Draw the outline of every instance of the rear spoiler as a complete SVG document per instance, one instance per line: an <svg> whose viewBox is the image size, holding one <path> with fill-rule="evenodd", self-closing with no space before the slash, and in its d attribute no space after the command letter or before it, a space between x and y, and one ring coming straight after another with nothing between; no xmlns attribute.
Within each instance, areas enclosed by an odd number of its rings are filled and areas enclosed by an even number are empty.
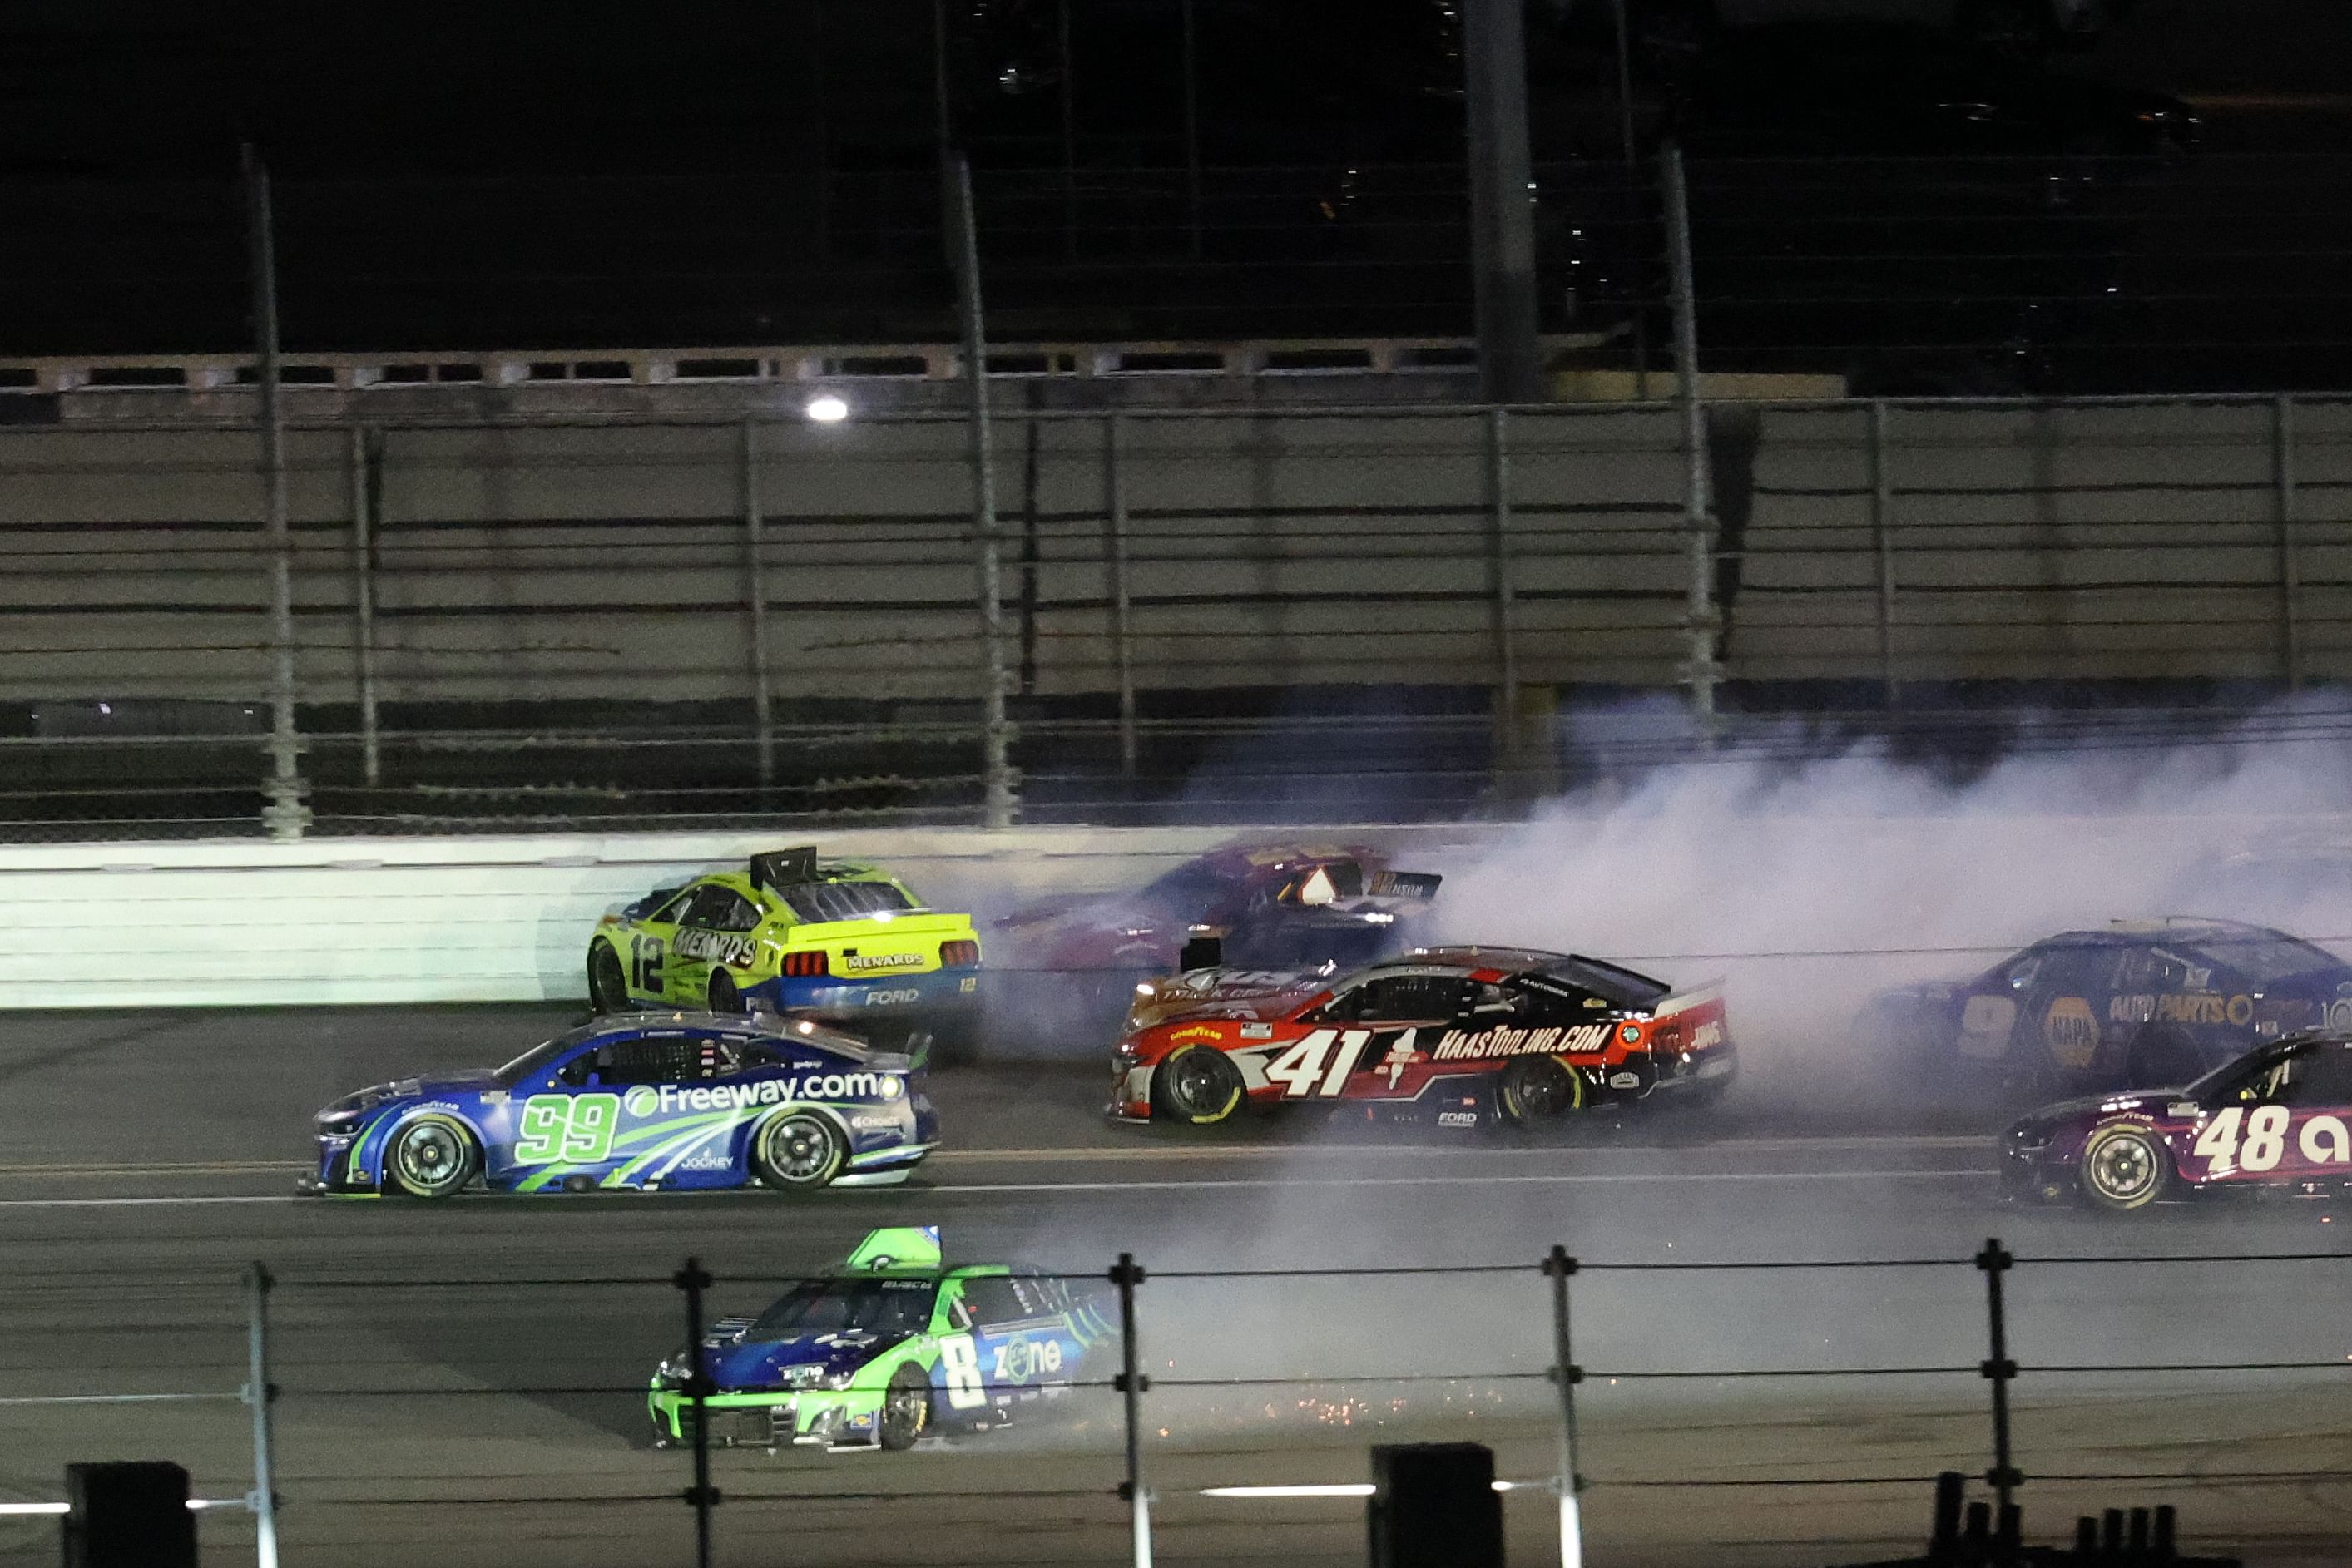
<svg viewBox="0 0 2352 1568"><path fill-rule="evenodd" d="M754 887L767 887L780 890L787 886L804 884L817 880L817 859L814 846L805 845L754 854L749 859L749 876Z"/></svg>
<svg viewBox="0 0 2352 1568"><path fill-rule="evenodd" d="M1381 871L1373 873L1367 881L1365 891L1366 896L1425 901L1434 898L1442 883L1442 874L1398 871Z"/></svg>

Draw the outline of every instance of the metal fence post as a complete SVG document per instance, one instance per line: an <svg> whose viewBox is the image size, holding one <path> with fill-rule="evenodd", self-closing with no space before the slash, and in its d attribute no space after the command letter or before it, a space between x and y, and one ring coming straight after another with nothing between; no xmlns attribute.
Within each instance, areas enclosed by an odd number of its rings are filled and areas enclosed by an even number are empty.
<svg viewBox="0 0 2352 1568"><path fill-rule="evenodd" d="M268 573L269 698L272 725L268 749L271 764L263 820L273 839L300 839L310 821L298 760L300 747L295 727L294 639L291 596L291 550L279 387L279 348L275 281L273 223L268 175L252 145L242 148L257 348L256 367Z"/></svg>
<svg viewBox="0 0 2352 1568"><path fill-rule="evenodd" d="M1891 470L1889 409L1884 400L1873 399L1868 407L1868 465L1872 493L1871 523L1877 573L1876 624L1885 697L1889 708L1900 706L1901 690L1894 646L1895 574L1892 533L1894 489Z"/></svg>
<svg viewBox="0 0 2352 1568"><path fill-rule="evenodd" d="M1990 1355L1980 1365L1980 1373L1990 1384L1994 1451L1993 1464L1984 1478L1995 1490L2001 1520L2012 1520L2013 1493L2023 1479L2012 1463L2008 1390L2010 1382L2018 1375L2018 1367L2008 1353L2003 1278L2016 1260L1997 1239L1990 1239L1973 1260L1987 1281Z"/></svg>
<svg viewBox="0 0 2352 1568"><path fill-rule="evenodd" d="M2281 648L2284 679L2289 691L2300 689L2304 680L2300 608L2300 571L2295 472L2294 462L2294 398L2282 392L2273 400L2273 454L2280 593Z"/></svg>
<svg viewBox="0 0 2352 1568"><path fill-rule="evenodd" d="M1571 1349L1569 1280L1578 1270L1578 1262L1561 1245L1554 1244L1544 1264L1544 1271L1551 1280L1552 1322L1556 1360L1551 1375L1559 1392L1561 1419L1559 1470L1557 1484L1559 1517L1560 1568L1581 1568L1580 1476L1578 1464L1578 1436L1573 1388L1582 1380L1583 1371L1574 1361Z"/></svg>
<svg viewBox="0 0 2352 1568"><path fill-rule="evenodd" d="M1137 703L1133 668L1132 616L1129 546L1129 522L1121 456L1123 419L1115 411L1107 415L1105 437L1105 482L1109 575L1113 617L1113 650L1118 698L1119 747L1122 776L1132 780L1138 768Z"/></svg>
<svg viewBox="0 0 2352 1568"><path fill-rule="evenodd" d="M1119 1296L1122 1369L1114 1384L1124 1398L1127 1477L1118 1494L1130 1504L1134 1568L1152 1568L1152 1545L1149 1494L1142 1475L1140 1396L1150 1388L1150 1379L1140 1372L1134 1290L1146 1279L1146 1270L1135 1262L1131 1254L1122 1252L1108 1276Z"/></svg>
<svg viewBox="0 0 2352 1568"><path fill-rule="evenodd" d="M381 762L374 657L374 561L376 511L380 497L381 433L370 425L353 425L349 432L349 503L352 529L352 581L355 681L361 737L362 779L371 789L381 785Z"/></svg>
<svg viewBox="0 0 2352 1568"><path fill-rule="evenodd" d="M1711 738L1717 721L1717 687L1720 674L1714 653L1719 624L1713 599L1714 550L1705 408L1699 392L1692 243L1686 184L1680 148L1669 142L1660 156L1668 224L1677 390L1686 466L1685 524L1689 576L1686 617L1687 661L1684 675L1691 689L1694 714L1703 732Z"/></svg>
<svg viewBox="0 0 2352 1568"><path fill-rule="evenodd" d="M268 1375L267 1297L273 1282L265 1266L257 1260L245 1272L245 1291L248 1320L248 1376L242 1398L251 1407L255 1487L247 1503L256 1521L257 1568L278 1568L272 1436L272 1406L278 1392Z"/></svg>
<svg viewBox="0 0 2352 1568"><path fill-rule="evenodd" d="M683 1293L690 1366L686 1390L692 1403L694 1424L692 1443L693 1483L683 1497L696 1513L696 1568L709 1568L711 1562L711 1511L720 1496L710 1485L707 1400L713 1388L705 1362L703 1292L712 1281L697 1258L689 1257L672 1281Z"/></svg>
<svg viewBox="0 0 2352 1568"><path fill-rule="evenodd" d="M745 586L750 619L750 671L751 679L759 783L764 794L774 783L774 752L763 553L763 517L758 474L757 422L748 417L742 423L740 459L745 528Z"/></svg>
<svg viewBox="0 0 2352 1568"><path fill-rule="evenodd" d="M1511 539L1512 501L1509 467L1510 413L1499 404L1490 410L1488 428L1488 484L1491 510L1497 703L1501 760L1508 772L1517 773L1521 753L1521 725L1516 639L1516 578Z"/></svg>
<svg viewBox="0 0 2352 1568"><path fill-rule="evenodd" d="M968 381L973 519L977 554L978 596L983 643L983 759L984 822L991 830L1010 828L1013 815L1013 786L1009 755L1011 733L1005 709L1007 690L1001 580L1001 548L993 490L993 461L974 208L969 160L960 154L947 158L942 172L951 227L947 238L956 279L964 373Z"/></svg>

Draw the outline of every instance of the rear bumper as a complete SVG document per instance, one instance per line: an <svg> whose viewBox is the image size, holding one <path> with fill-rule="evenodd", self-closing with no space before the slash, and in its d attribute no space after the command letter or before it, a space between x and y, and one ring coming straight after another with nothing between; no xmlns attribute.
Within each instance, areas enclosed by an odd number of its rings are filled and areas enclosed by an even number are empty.
<svg viewBox="0 0 2352 1568"><path fill-rule="evenodd" d="M741 994L769 1009L848 1019L878 1012L898 1017L917 1010L959 1010L977 1004L981 989L980 971L970 967L859 978L837 977L776 977L742 988Z"/></svg>

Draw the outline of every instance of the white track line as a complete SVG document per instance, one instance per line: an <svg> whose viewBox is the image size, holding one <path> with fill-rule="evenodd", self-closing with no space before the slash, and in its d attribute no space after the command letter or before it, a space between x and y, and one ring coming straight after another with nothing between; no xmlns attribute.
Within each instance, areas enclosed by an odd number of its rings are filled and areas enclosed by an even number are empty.
<svg viewBox="0 0 2352 1568"><path fill-rule="evenodd" d="M1402 1158L1527 1162L1545 1158L1618 1159L1647 1155L1682 1158L1704 1155L1889 1147L1942 1151L1990 1148L1991 1136L1873 1134L1727 1140L1712 1144L1631 1144L1616 1146L1559 1146L1537 1149L1477 1148L1455 1145L1263 1145L1076 1146L1066 1147L957 1148L934 1152L926 1164L1045 1163L1048 1162L1250 1161L1294 1158L1391 1160ZM310 1170L315 1163L287 1158L196 1162L119 1163L79 1162L0 1164L0 1178L269 1175Z"/></svg>
<svg viewBox="0 0 2352 1568"><path fill-rule="evenodd" d="M1171 1180L945 1184L932 1187L877 1189L891 1192L920 1191L936 1197L1003 1194L1102 1193L1231 1188L1629 1185L1873 1180L1983 1181L1994 1174L1987 1169L1912 1169L1820 1172L1613 1173L1559 1173L1480 1176L1444 1175L1373 1177L1245 1177ZM0 1198L0 1208L71 1208L275 1205L330 1201L289 1195L109 1197L61 1198ZM853 1202L866 1195L844 1193Z"/></svg>

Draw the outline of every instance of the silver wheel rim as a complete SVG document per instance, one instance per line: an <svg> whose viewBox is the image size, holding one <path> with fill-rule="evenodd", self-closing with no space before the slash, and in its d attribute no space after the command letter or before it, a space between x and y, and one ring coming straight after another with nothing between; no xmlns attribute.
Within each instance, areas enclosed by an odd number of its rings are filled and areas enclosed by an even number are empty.
<svg viewBox="0 0 2352 1568"><path fill-rule="evenodd" d="M449 1129L437 1124L426 1124L403 1134L395 1161L404 1184L418 1189L437 1190L450 1184L462 1170L463 1150L457 1136Z"/></svg>
<svg viewBox="0 0 2352 1568"><path fill-rule="evenodd" d="M834 1158L834 1141L828 1129L809 1117L793 1117L780 1124L769 1138L770 1163L782 1178L796 1186L820 1181L828 1172Z"/></svg>
<svg viewBox="0 0 2352 1568"><path fill-rule="evenodd" d="M2108 1139L2094 1152L2091 1161L2092 1184L2102 1195L2118 1201L2128 1201L2147 1196L2156 1180L2157 1166L2153 1154L2143 1139L2128 1135Z"/></svg>

